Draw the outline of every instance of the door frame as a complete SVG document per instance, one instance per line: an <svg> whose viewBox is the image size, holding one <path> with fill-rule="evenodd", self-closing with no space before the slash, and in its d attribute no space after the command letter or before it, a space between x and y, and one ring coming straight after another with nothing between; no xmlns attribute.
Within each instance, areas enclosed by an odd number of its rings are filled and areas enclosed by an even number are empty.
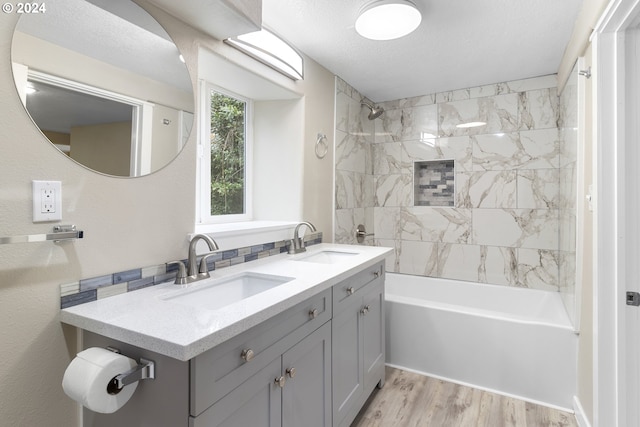
<svg viewBox="0 0 640 427"><path fill-rule="evenodd" d="M628 280L639 275L640 236L635 222L638 211L639 193L638 152L636 148L638 131L637 117L640 112L636 102L640 96L638 85L628 78L640 72L640 63L636 57L627 53L635 35L629 31L637 25L640 14L640 0L612 0L597 24L592 36L596 81L594 96L595 115L594 180L595 184L594 284L594 426L620 426L637 425L638 369L637 347L638 325L632 319L637 318L640 308L626 306L626 290L640 290Z"/></svg>

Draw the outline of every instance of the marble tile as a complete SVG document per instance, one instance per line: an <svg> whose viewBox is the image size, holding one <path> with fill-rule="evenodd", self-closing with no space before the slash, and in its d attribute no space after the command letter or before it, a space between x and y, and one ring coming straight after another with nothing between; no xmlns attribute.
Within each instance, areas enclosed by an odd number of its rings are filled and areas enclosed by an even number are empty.
<svg viewBox="0 0 640 427"><path fill-rule="evenodd" d="M480 170L543 169L558 167L559 145L556 129L524 131L515 133L480 135L471 137L473 148L473 170Z"/></svg>
<svg viewBox="0 0 640 427"><path fill-rule="evenodd" d="M518 256L518 286L536 289L552 291L558 291L558 282L559 262L558 251L521 248L517 250Z"/></svg>
<svg viewBox="0 0 640 427"><path fill-rule="evenodd" d="M469 209L473 207L471 200L469 196L470 181L472 173L463 172L455 173L455 205L453 205L457 208L464 208Z"/></svg>
<svg viewBox="0 0 640 427"><path fill-rule="evenodd" d="M440 207L408 207L403 209L399 212L400 216L398 223L399 228L398 233L399 237L404 240L413 240L450 243L470 243L472 216L471 210L463 209Z"/></svg>
<svg viewBox="0 0 640 427"><path fill-rule="evenodd" d="M388 143L381 143L373 144L372 148L373 156L373 174L376 175L397 174L402 173L405 168L403 168L402 157L402 144L399 142L392 142Z"/></svg>
<svg viewBox="0 0 640 427"><path fill-rule="evenodd" d="M541 89L556 88L557 86L557 76L554 74L515 81L508 82L504 84L507 86L509 92L521 92L537 90Z"/></svg>
<svg viewBox="0 0 640 427"><path fill-rule="evenodd" d="M576 252L577 230L577 220L575 210L565 209L561 209L559 212L559 238L558 249L565 252Z"/></svg>
<svg viewBox="0 0 640 427"><path fill-rule="evenodd" d="M559 251L559 277L558 284L559 290L562 294L571 295L575 294L576 276L576 253L571 251Z"/></svg>
<svg viewBox="0 0 640 427"><path fill-rule="evenodd" d="M374 174L374 150L377 145L371 142L366 142L363 146L364 155L365 159L365 174L372 175Z"/></svg>
<svg viewBox="0 0 640 427"><path fill-rule="evenodd" d="M560 102L558 126L561 128L574 128L578 127L578 110L577 106L578 102L578 77L577 71L574 67L574 71L570 75L568 80L560 96Z"/></svg>
<svg viewBox="0 0 640 427"><path fill-rule="evenodd" d="M500 95L500 94L509 93L507 85L503 83L504 84L494 84L486 85L470 88L469 93L470 99L484 97Z"/></svg>
<svg viewBox="0 0 640 427"><path fill-rule="evenodd" d="M336 95L336 110L335 114L336 122L336 129L344 132L349 134L349 107L352 100L346 93L342 92L338 92Z"/></svg>
<svg viewBox="0 0 640 427"><path fill-rule="evenodd" d="M560 154L559 163L559 167L562 168L576 165L578 154L578 128L563 128L559 130L559 150Z"/></svg>
<svg viewBox="0 0 640 427"><path fill-rule="evenodd" d="M560 196L559 204L562 209L576 210L577 200L577 174L576 165L572 164L558 170L558 177Z"/></svg>
<svg viewBox="0 0 640 427"><path fill-rule="evenodd" d="M438 246L438 263L436 276L444 278L477 282L479 279L480 255L480 246L440 243Z"/></svg>
<svg viewBox="0 0 640 427"><path fill-rule="evenodd" d="M408 206L412 205L412 195L413 187L411 175L405 174L392 174L388 175L375 176L375 190L373 206L378 207L384 207L382 206L393 207Z"/></svg>
<svg viewBox="0 0 640 427"><path fill-rule="evenodd" d="M436 102L439 103L450 102L455 101L466 100L470 99L470 89L459 89L461 90L456 90L444 92L436 93Z"/></svg>
<svg viewBox="0 0 640 427"><path fill-rule="evenodd" d="M528 209L472 209L473 230L471 243L481 245L558 250L558 210Z"/></svg>
<svg viewBox="0 0 640 427"><path fill-rule="evenodd" d="M455 167L456 171L470 171L473 167L472 159L473 147L469 136L454 137L429 139L422 141L407 141L403 142L402 161L403 166L408 165L410 169L406 170L406 173L413 173L413 163L417 161L453 159L455 162Z"/></svg>
<svg viewBox="0 0 640 427"><path fill-rule="evenodd" d="M518 94L507 94L498 96L484 97L461 101L455 101L438 104L439 110L439 136L454 136L487 134L499 132L511 132L518 129ZM457 128L456 125L469 122L486 122L484 126L469 128Z"/></svg>
<svg viewBox="0 0 640 427"><path fill-rule="evenodd" d="M366 144L363 138L355 136L339 130L336 130L335 164L335 168L339 170L366 173Z"/></svg>
<svg viewBox="0 0 640 427"><path fill-rule="evenodd" d="M506 247L480 246L479 278L479 282L500 285L515 285L517 278L517 257L515 248Z"/></svg>
<svg viewBox="0 0 640 427"><path fill-rule="evenodd" d="M438 260L437 253L437 243L414 241L409 241L401 240L397 253L398 273L428 276L435 276L437 272L437 264Z"/></svg>
<svg viewBox="0 0 640 427"><path fill-rule="evenodd" d="M400 271L398 252L400 248L400 241L385 239L379 239L375 238L375 244L376 246L393 248L394 250L392 254L388 256L385 260L385 267L387 272L392 272L399 273Z"/></svg>
<svg viewBox="0 0 640 427"><path fill-rule="evenodd" d="M350 244L357 244L355 236L355 230L357 225L365 222L365 208L360 208L358 209L340 209L335 211L335 228L334 239L335 243Z"/></svg>
<svg viewBox="0 0 640 427"><path fill-rule="evenodd" d="M360 99L356 99L351 97L346 94L341 92L336 95L336 129L349 134L363 136L365 133L364 125L368 120L366 117L366 111L361 104Z"/></svg>
<svg viewBox="0 0 640 427"><path fill-rule="evenodd" d="M382 116L374 121L375 123L375 132L374 143L394 142L402 141L403 123L403 109L396 109L394 110L386 110Z"/></svg>
<svg viewBox="0 0 640 427"><path fill-rule="evenodd" d="M552 128L557 129L559 101L557 94L557 90L554 88L520 92L519 95L519 105L520 129L545 129Z"/></svg>
<svg viewBox="0 0 640 427"><path fill-rule="evenodd" d="M517 171L517 208L543 209L552 209L559 208L560 204L560 182L559 171L556 169L538 169L534 170L521 170Z"/></svg>
<svg viewBox="0 0 640 427"><path fill-rule="evenodd" d="M377 239L382 239L395 240L400 238L400 229L399 224L401 216L401 208L397 207L376 207L374 210L374 232Z"/></svg>
<svg viewBox="0 0 640 427"><path fill-rule="evenodd" d="M347 171L335 170L335 176L336 184L335 189L336 205L336 209L345 209L358 207L362 207L362 197L364 189L364 174Z"/></svg>
<svg viewBox="0 0 640 427"><path fill-rule="evenodd" d="M382 107L386 110L385 111L417 107L419 106L432 105L436 103L436 94L428 94L407 98L403 98L396 100L390 100L375 104Z"/></svg>
<svg viewBox="0 0 640 427"><path fill-rule="evenodd" d="M361 207L369 208L373 208L375 205L376 181L376 176L368 174L364 174L363 177L363 186L362 203Z"/></svg>
<svg viewBox="0 0 640 427"><path fill-rule="evenodd" d="M457 207L472 208L517 208L516 197L517 196L516 175L516 171L481 171L479 172L465 172L456 174L456 179Z"/></svg>
<svg viewBox="0 0 640 427"><path fill-rule="evenodd" d="M402 108L402 128L400 137L402 141L416 140L420 141L438 136L438 105L427 105L425 106L419 106L411 108Z"/></svg>
<svg viewBox="0 0 640 427"><path fill-rule="evenodd" d="M340 92L345 94L349 97L352 98L356 98L357 91L351 86L339 77L336 76L336 92L340 94Z"/></svg>

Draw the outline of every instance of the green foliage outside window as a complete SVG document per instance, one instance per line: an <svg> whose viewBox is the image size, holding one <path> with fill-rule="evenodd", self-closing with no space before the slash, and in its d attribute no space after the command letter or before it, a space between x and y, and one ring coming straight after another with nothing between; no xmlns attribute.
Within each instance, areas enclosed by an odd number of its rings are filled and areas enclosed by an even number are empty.
<svg viewBox="0 0 640 427"><path fill-rule="evenodd" d="M245 111L246 103L237 99L229 97L212 91L211 99L211 215L243 214L244 210L245 120Z"/></svg>

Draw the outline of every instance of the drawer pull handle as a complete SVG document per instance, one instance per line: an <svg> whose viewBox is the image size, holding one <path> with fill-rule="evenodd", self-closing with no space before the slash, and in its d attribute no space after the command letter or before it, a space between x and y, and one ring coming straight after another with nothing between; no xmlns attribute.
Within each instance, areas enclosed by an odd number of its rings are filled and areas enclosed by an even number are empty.
<svg viewBox="0 0 640 427"><path fill-rule="evenodd" d="M290 378L294 378L296 371L295 367L291 367L286 370L286 372Z"/></svg>
<svg viewBox="0 0 640 427"><path fill-rule="evenodd" d="M373 274L375 278L378 278L380 276L380 272L379 271L375 271Z"/></svg>
<svg viewBox="0 0 640 427"><path fill-rule="evenodd" d="M362 311L360 311L362 315L367 315L370 309L370 307L369 305L365 305L361 310Z"/></svg>
<svg viewBox="0 0 640 427"><path fill-rule="evenodd" d="M319 313L317 309L314 309L309 311L309 315L310 319L315 319L318 315Z"/></svg>
<svg viewBox="0 0 640 427"><path fill-rule="evenodd" d="M276 378L275 379L274 381L276 385L277 385L281 388L283 388L286 382L286 380L285 376L281 376Z"/></svg>
<svg viewBox="0 0 640 427"><path fill-rule="evenodd" d="M255 354L253 350L249 349L244 349L241 354L241 358L246 362L248 362L252 360L254 358Z"/></svg>
<svg viewBox="0 0 640 427"><path fill-rule="evenodd" d="M352 287L349 287L346 289L347 295L352 295L355 291L356 290Z"/></svg>

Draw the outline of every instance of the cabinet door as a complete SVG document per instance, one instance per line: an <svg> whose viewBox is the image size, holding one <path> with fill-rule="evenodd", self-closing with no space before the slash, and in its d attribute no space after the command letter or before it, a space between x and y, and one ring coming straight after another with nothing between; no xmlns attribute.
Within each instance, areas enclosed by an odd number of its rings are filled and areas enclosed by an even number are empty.
<svg viewBox="0 0 640 427"><path fill-rule="evenodd" d="M280 427L282 422L281 415L282 394L280 386L275 383L275 379L281 376L281 357L279 357L244 382L197 417L190 417L190 427L247 427L251 426Z"/></svg>
<svg viewBox="0 0 640 427"><path fill-rule="evenodd" d="M382 385L384 381L385 343L384 295L383 287L383 283L378 283L364 298L362 312L364 342L363 343L364 387L367 392L371 391L379 381Z"/></svg>
<svg viewBox="0 0 640 427"><path fill-rule="evenodd" d="M340 313L335 314L332 323L332 352L333 422L333 426L339 426L363 393L363 343L361 330L362 326L360 307L362 298L347 307Z"/></svg>
<svg viewBox="0 0 640 427"><path fill-rule="evenodd" d="M282 427L331 427L331 323L328 322L282 355L282 365L286 382L282 392Z"/></svg>

